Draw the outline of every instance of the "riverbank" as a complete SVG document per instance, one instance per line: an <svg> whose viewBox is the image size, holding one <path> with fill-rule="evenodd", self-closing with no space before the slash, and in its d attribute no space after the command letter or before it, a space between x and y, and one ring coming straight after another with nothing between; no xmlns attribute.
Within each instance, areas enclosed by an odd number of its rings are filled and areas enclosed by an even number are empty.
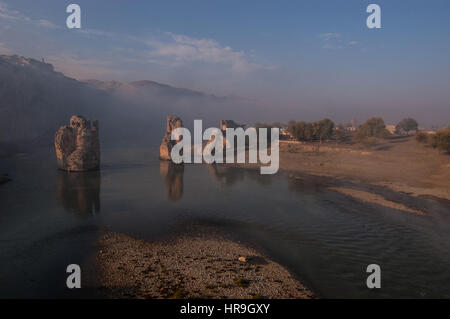
<svg viewBox="0 0 450 319"><path fill-rule="evenodd" d="M313 298L314 294L306 288L304 284L294 278L286 269L255 250L235 241L216 235L182 235L168 241L148 242L136 239L123 234L113 233L107 233L99 238L99 251L96 258L96 262L100 276L99 281L103 291L108 298L226 298L248 299L271 298L291 298L296 299Z"/></svg>
<svg viewBox="0 0 450 319"><path fill-rule="evenodd" d="M304 173L317 176L323 176L355 183L385 187L393 191L416 197L433 197L450 202L450 155L442 154L430 147L416 142L414 137L402 137L392 139L376 141L370 144L330 143L321 144L317 143L280 142L280 168L286 171Z"/></svg>
<svg viewBox="0 0 450 319"><path fill-rule="evenodd" d="M359 201L391 208L405 212L417 214L427 214L424 201L431 200L450 205L450 156L446 154L441 154L436 150L428 146L416 142L414 137L400 137L384 140L375 140L368 144L354 143L309 143L294 141L280 141L280 171L286 173L291 183L297 188L324 187ZM230 164L237 167L252 168L259 168L259 164Z"/></svg>

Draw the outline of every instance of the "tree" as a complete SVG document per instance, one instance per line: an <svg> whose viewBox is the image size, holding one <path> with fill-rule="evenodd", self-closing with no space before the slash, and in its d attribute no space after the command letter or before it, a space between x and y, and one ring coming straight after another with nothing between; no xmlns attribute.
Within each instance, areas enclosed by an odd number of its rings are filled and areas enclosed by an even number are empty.
<svg viewBox="0 0 450 319"><path fill-rule="evenodd" d="M409 131L416 131L416 133L418 129L418 125L417 121L411 118L406 118L402 120L396 125L395 130L398 133L406 132L407 135L409 135Z"/></svg>
<svg viewBox="0 0 450 319"><path fill-rule="evenodd" d="M312 132L312 128L310 123L307 123L303 121L299 122L298 122L293 125L291 134L298 140L302 141L306 141L311 140L313 135Z"/></svg>
<svg viewBox="0 0 450 319"><path fill-rule="evenodd" d="M334 126L334 122L331 120L327 118L323 119L323 120L316 122L319 128L318 131L318 137L321 143L322 139L328 139L332 137Z"/></svg>
<svg viewBox="0 0 450 319"><path fill-rule="evenodd" d="M383 119L378 117L374 117L369 119L363 124L359 127L355 134L355 137L360 140L363 139L371 137L382 138L386 138L390 135L389 131L385 128L385 125Z"/></svg>
<svg viewBox="0 0 450 319"><path fill-rule="evenodd" d="M330 119L325 119L311 123L308 123L303 121L299 122L289 122L288 129L289 133L296 139L302 141L320 140L327 139L331 138L332 134L333 134L334 124Z"/></svg>

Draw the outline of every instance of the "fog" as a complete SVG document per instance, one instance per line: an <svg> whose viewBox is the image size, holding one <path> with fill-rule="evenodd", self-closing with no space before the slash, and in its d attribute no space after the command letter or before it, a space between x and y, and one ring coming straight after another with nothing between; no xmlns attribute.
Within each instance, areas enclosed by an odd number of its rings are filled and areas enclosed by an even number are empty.
<svg viewBox="0 0 450 319"><path fill-rule="evenodd" d="M100 124L100 137L102 144L113 145L132 144L156 145L161 141L165 128L166 117L171 114L181 117L186 127L191 128L195 119L202 119L205 127L218 126L220 119L233 119L241 123L253 123L255 102L237 98L224 98L184 89L176 88L149 81L144 81L128 83L74 80L54 71L52 66L38 61L14 56L0 56L0 142L12 143L30 141L36 144L52 144L54 134L59 127L68 124L70 117L74 114L82 115L90 119L98 119Z"/></svg>

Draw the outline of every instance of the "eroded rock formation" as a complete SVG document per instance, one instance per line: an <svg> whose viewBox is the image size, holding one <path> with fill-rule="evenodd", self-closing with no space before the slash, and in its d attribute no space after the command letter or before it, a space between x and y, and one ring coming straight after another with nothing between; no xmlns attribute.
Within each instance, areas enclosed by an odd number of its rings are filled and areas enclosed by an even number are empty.
<svg viewBox="0 0 450 319"><path fill-rule="evenodd" d="M59 128L55 135L55 145L58 167L59 169L69 171L86 171L99 169L100 157L100 150L98 132L98 121L93 121L92 126L90 121L79 115L73 115L70 120L69 126L63 126Z"/></svg>
<svg viewBox="0 0 450 319"><path fill-rule="evenodd" d="M165 160L171 160L171 151L174 145L180 141L181 137L177 140L171 140L171 135L173 130L175 129L183 126L182 120L179 117L175 116L168 116L167 119L167 128L160 147L160 159Z"/></svg>

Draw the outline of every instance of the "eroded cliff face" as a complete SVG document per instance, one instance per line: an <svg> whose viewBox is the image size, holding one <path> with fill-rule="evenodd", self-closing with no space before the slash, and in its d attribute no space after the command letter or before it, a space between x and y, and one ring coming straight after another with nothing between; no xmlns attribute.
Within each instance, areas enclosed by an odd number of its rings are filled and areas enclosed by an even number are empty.
<svg viewBox="0 0 450 319"><path fill-rule="evenodd" d="M99 169L100 159L100 149L98 133L98 121L93 121L92 126L90 121L79 115L75 115L71 117L69 126L63 126L59 128L55 135L55 145L58 167L59 169L69 171L86 171Z"/></svg>
<svg viewBox="0 0 450 319"><path fill-rule="evenodd" d="M177 140L171 140L172 131L183 126L182 120L179 117L175 116L168 116L167 119L167 125L165 134L162 140L162 142L160 148L160 159L165 160L171 160L171 151L174 145L180 141L181 137Z"/></svg>

